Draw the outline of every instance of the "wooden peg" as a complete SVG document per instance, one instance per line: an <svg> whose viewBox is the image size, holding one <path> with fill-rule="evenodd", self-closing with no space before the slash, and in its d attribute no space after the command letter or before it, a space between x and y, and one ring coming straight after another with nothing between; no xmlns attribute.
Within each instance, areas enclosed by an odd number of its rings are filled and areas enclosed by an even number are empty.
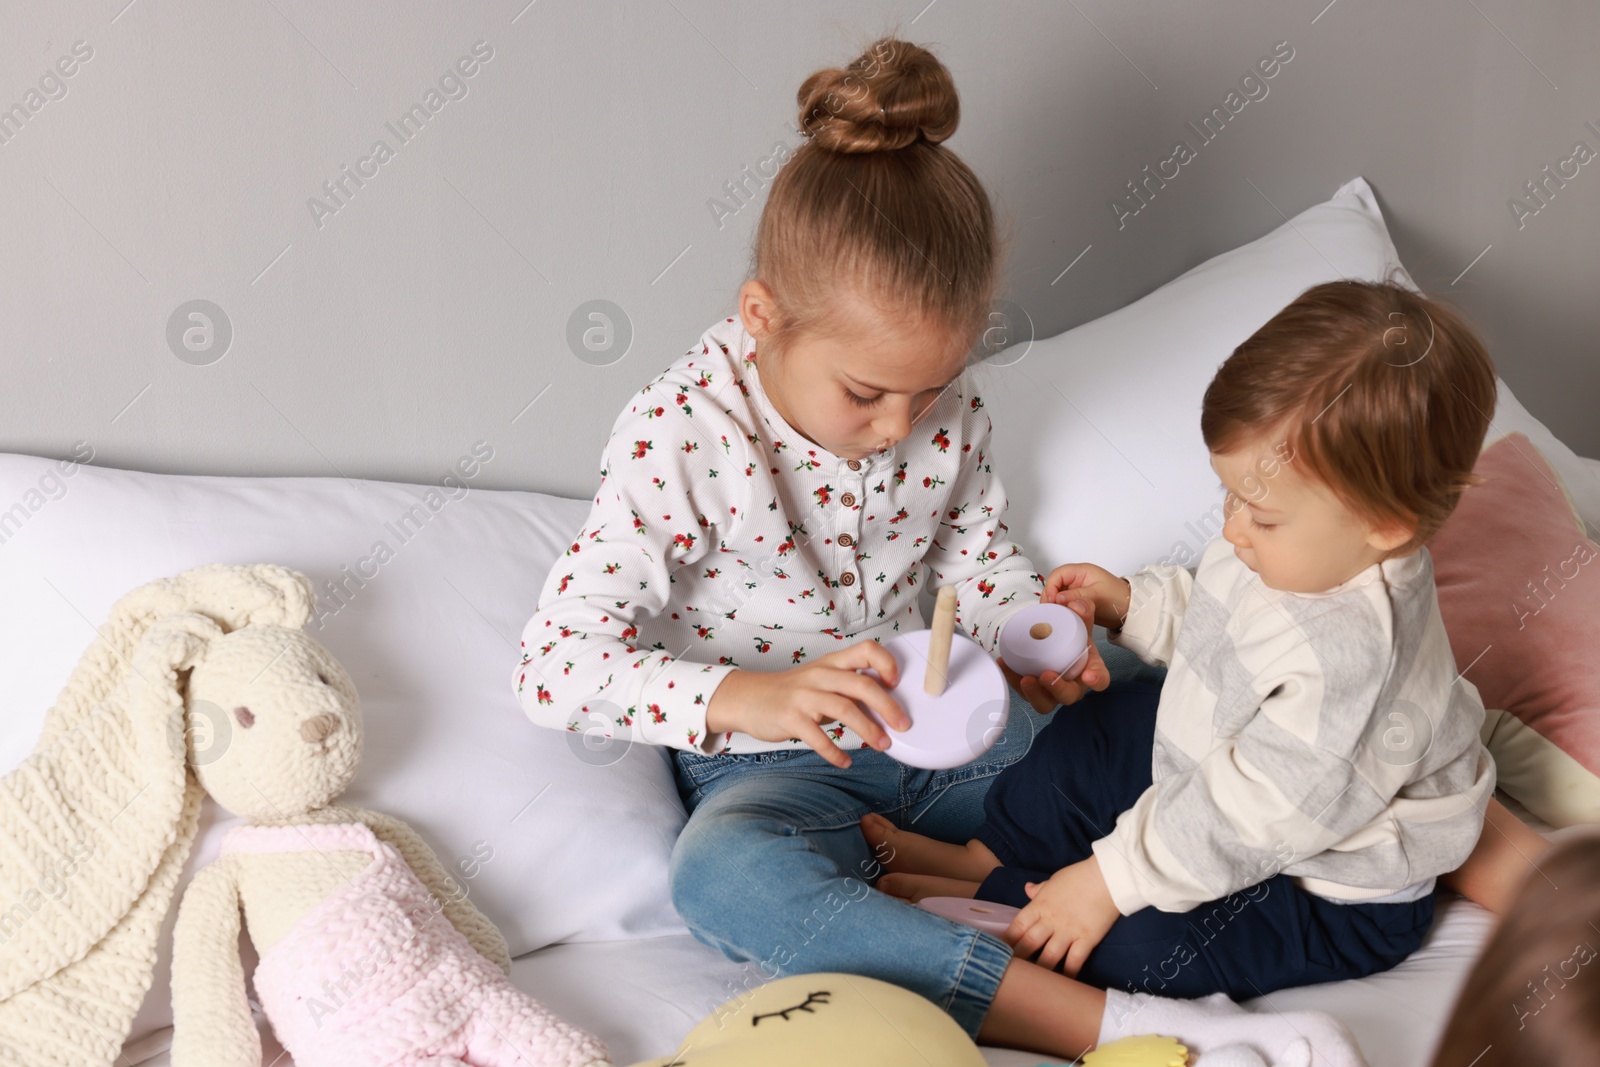
<svg viewBox="0 0 1600 1067"><path fill-rule="evenodd" d="M956 604L956 592L953 586L940 587L937 596L929 640L928 661L924 682L924 692L932 696L940 696L945 691L954 629Z"/></svg>

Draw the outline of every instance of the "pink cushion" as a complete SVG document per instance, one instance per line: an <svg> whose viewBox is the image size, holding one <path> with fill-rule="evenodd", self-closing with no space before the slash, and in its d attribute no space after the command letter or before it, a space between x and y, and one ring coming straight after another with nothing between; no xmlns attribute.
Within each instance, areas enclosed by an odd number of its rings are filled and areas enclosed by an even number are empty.
<svg viewBox="0 0 1600 1067"><path fill-rule="evenodd" d="M1476 686L1486 706L1507 711L1564 751L1590 772L1600 776L1600 546L1586 537L1553 469L1526 437L1519 433L1502 438L1484 450L1474 469L1488 481L1466 490L1456 510L1428 545L1434 560L1440 608L1458 665Z"/></svg>

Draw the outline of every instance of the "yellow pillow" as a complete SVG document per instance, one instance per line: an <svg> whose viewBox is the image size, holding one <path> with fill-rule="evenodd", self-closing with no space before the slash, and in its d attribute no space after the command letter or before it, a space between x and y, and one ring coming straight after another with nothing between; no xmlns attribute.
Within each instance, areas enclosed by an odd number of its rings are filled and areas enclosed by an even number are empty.
<svg viewBox="0 0 1600 1067"><path fill-rule="evenodd" d="M932 1002L898 986L864 976L835 973L816 973L780 978L724 1003L689 1033L674 1055L641 1063L634 1067L673 1067L684 1062L696 1067L819 1067L986 1067L984 1057L962 1028Z"/></svg>

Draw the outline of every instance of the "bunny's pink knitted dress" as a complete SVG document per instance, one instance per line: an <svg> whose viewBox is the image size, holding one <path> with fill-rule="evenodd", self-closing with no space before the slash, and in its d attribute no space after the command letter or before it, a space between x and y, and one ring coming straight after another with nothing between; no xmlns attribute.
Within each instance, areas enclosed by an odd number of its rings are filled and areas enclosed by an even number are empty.
<svg viewBox="0 0 1600 1067"><path fill-rule="evenodd" d="M364 870L309 912L263 956L253 978L256 992L276 1035L300 1067L410 1067L423 1064L464 1064L473 1067L577 1067L608 1062L605 1047L597 1038L557 1018L538 1002L514 987L498 967L473 949L398 852L360 824L274 827L239 826L227 832L222 852L368 851L374 858Z"/></svg>

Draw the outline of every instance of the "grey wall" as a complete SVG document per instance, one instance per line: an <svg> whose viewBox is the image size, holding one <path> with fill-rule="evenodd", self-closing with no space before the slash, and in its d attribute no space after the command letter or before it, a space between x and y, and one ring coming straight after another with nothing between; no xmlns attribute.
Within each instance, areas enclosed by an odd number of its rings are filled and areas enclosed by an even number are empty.
<svg viewBox="0 0 1600 1067"><path fill-rule="evenodd" d="M684 0L328 4L308 0L70 0L7 5L0 28L0 105L23 104L0 128L1 449L68 457L81 439L101 464L171 472L317 474L436 481L480 439L495 449L477 484L588 496L597 480L599 449L621 404L733 305L759 203L719 218L708 205L724 184L791 144L794 89L815 66L843 61L886 28L935 46L957 77L965 115L952 143L982 174L1014 230L1008 289L1043 337L1117 308L1212 255L1260 235L1358 173L1372 182L1417 282L1458 302L1487 335L1503 373L1525 403L1581 453L1600 456L1597 270L1600 264L1600 163L1585 165L1534 214L1517 220L1508 201L1582 142L1600 152L1600 5L1584 0L1211 0L1193 3L1073 2L744 3ZM634 334L626 355L602 367L577 359L566 340L569 317L592 298L623 308ZM1208 145L1188 132L1280 40L1295 55ZM211 300L232 326L231 344L179 358L169 342L169 319L191 299ZM1138 214L1118 221L1110 201L1188 136L1198 153ZM437 111L407 144L387 128L475 48L491 57L433 101ZM307 203L384 139L394 152L337 211L317 218ZM75 46L93 54L57 83L50 76Z"/></svg>

